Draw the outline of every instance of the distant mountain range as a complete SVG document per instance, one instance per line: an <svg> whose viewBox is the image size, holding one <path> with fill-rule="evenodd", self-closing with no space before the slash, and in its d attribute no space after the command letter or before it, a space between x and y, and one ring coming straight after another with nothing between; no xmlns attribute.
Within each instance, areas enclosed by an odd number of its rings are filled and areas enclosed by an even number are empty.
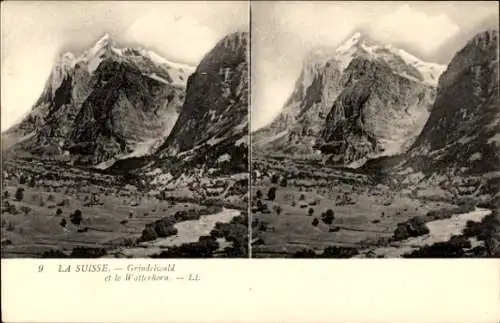
<svg viewBox="0 0 500 323"><path fill-rule="evenodd" d="M222 147L219 156L213 151L213 158L217 159L229 151L228 146L248 146L246 141L248 137L247 106L248 86L247 82L248 64L247 52L248 34L239 32L224 37L203 59L197 67L168 61L152 51L142 48L117 48L109 36L105 35L92 47L76 58L72 53L63 54L55 64L40 97L28 115L19 123L2 134L2 143L5 159L32 155L38 158L61 160L72 164L105 169L116 163L142 157L165 158L178 155L205 145Z"/></svg>
<svg viewBox="0 0 500 323"><path fill-rule="evenodd" d="M255 132L252 140L254 149L257 153L289 155L293 157L310 158L310 156L321 156L332 164L351 165L361 164L369 158L399 153L410 147L427 120L435 95L437 82L445 66L423 61L401 49L379 43L360 33L355 33L336 48L314 51L307 56L295 88L279 116L269 125Z"/></svg>
<svg viewBox="0 0 500 323"><path fill-rule="evenodd" d="M359 33L353 35L336 48L312 51L305 59L301 73L289 98L278 117L269 125L253 133L253 153L258 154L320 159L329 164L353 167L380 165L426 171L446 171L468 173L498 172L499 159L498 30L488 30L473 37L453 58L448 66L423 61L401 49L379 43ZM132 165L140 158L145 171L164 166L169 158L200 169L224 165L234 170L244 171L248 164L248 126L249 56L248 33L236 32L221 39L196 67L171 62L144 48L117 48L107 34L92 47L76 58L71 52L62 55L53 67L42 93L30 112L21 122L2 134L2 147L5 159L25 156L59 160L73 164L104 169Z"/></svg>

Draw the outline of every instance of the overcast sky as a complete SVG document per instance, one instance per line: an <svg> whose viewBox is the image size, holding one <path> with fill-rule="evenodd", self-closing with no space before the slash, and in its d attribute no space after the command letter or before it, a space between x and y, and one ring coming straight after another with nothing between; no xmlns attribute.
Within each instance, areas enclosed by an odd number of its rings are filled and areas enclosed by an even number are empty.
<svg viewBox="0 0 500 323"><path fill-rule="evenodd" d="M70 51L77 55L94 44L104 33L108 33L119 47L139 44L152 49L168 59L184 63L197 64L204 54L210 50L220 38L231 32L239 30L248 30L249 22L249 3L236 1L226 2L218 1L152 2L142 1L138 2L126 1L115 2L95 1L56 1L52 2L22 1L2 1L1 6L1 129L5 130L28 112L42 91L56 57L63 52Z"/></svg>
<svg viewBox="0 0 500 323"><path fill-rule="evenodd" d="M437 2L340 2L312 1L308 2L252 2L252 131L272 122L293 90L294 82L298 78L305 53L317 46L336 46L354 32L360 30L368 34L373 39L398 46L425 60L446 64L451 58L467 41L473 35L488 25L498 25L498 3L494 1L484 2L453 2L449 1Z"/></svg>

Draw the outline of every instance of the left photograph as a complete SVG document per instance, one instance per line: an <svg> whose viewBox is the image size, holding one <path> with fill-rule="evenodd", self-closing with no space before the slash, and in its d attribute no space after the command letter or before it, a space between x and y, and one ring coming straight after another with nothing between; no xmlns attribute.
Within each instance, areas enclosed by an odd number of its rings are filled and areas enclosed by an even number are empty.
<svg viewBox="0 0 500 323"><path fill-rule="evenodd" d="M57 2L13 1L1 3L1 148L2 176L1 199L1 257L7 258L245 258L249 256L248 194L249 190L248 156L249 28L249 2Z"/></svg>

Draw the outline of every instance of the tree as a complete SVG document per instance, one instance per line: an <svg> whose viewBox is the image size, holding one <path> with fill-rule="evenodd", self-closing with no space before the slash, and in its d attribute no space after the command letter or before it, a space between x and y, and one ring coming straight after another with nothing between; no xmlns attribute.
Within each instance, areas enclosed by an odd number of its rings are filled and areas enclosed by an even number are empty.
<svg viewBox="0 0 500 323"><path fill-rule="evenodd" d="M322 215L322 221L326 224L332 224L332 223L334 219L334 214L333 210L329 209Z"/></svg>
<svg viewBox="0 0 500 323"><path fill-rule="evenodd" d="M10 195L9 191L5 190L3 194L3 199L7 199L11 196Z"/></svg>
<svg viewBox="0 0 500 323"><path fill-rule="evenodd" d="M15 199L18 201L22 201L24 197L24 188L18 188L16 191L15 195Z"/></svg>
<svg viewBox="0 0 500 323"><path fill-rule="evenodd" d="M34 176L31 176L29 181L28 186L33 188L36 184L36 181Z"/></svg>
<svg viewBox="0 0 500 323"><path fill-rule="evenodd" d="M303 194L301 194L299 198L299 201L305 200L305 195Z"/></svg>
<svg viewBox="0 0 500 323"><path fill-rule="evenodd" d="M314 209L313 208L309 208L308 213L309 216L312 216L314 212Z"/></svg>
<svg viewBox="0 0 500 323"><path fill-rule="evenodd" d="M280 215L282 211L281 207L279 205L278 207L277 205L276 210L277 215Z"/></svg>
<svg viewBox="0 0 500 323"><path fill-rule="evenodd" d="M287 178L284 177L280 182L280 186L285 187L287 187L288 181L287 183Z"/></svg>
<svg viewBox="0 0 500 323"><path fill-rule="evenodd" d="M273 187L269 189L268 194L268 200L272 200L271 201L275 200L276 196L276 189L277 188Z"/></svg>
<svg viewBox="0 0 500 323"><path fill-rule="evenodd" d="M62 214L62 211L59 207L56 211L56 215L59 216Z"/></svg>
<svg viewBox="0 0 500 323"><path fill-rule="evenodd" d="M318 226L319 222L320 221L316 218L314 218L312 222L313 227L314 226Z"/></svg>
<svg viewBox="0 0 500 323"><path fill-rule="evenodd" d="M82 213L78 208L72 215L71 213L70 220L71 222L76 225L80 225L81 221L82 223L83 217Z"/></svg>
<svg viewBox="0 0 500 323"><path fill-rule="evenodd" d="M20 211L24 213L26 215L28 215L30 213L32 209L29 207L23 205L23 206L20 207Z"/></svg>
<svg viewBox="0 0 500 323"><path fill-rule="evenodd" d="M262 198L262 193L259 189L258 191L257 189L256 196L258 199Z"/></svg>
<svg viewBox="0 0 500 323"><path fill-rule="evenodd" d="M60 225L63 227L65 227L67 223L66 219L62 219L60 222Z"/></svg>
<svg viewBox="0 0 500 323"><path fill-rule="evenodd" d="M277 184L279 180L279 176L277 174L273 174L271 177L271 183L276 184Z"/></svg>

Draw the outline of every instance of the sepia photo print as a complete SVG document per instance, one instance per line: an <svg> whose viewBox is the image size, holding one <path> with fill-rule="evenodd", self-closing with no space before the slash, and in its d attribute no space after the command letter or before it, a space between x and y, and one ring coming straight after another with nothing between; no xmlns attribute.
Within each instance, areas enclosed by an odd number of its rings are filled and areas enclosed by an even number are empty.
<svg viewBox="0 0 500 323"><path fill-rule="evenodd" d="M488 2L295 2L258 2L252 3L252 106L251 175L252 257L317 258L425 258L500 257L500 175L499 158L500 122L498 39L498 3Z"/></svg>
<svg viewBox="0 0 500 323"><path fill-rule="evenodd" d="M3 258L177 258L248 257L248 171L249 11L247 2L81 2L77 1L35 2L10 1L2 4L2 170L1 249Z"/></svg>

